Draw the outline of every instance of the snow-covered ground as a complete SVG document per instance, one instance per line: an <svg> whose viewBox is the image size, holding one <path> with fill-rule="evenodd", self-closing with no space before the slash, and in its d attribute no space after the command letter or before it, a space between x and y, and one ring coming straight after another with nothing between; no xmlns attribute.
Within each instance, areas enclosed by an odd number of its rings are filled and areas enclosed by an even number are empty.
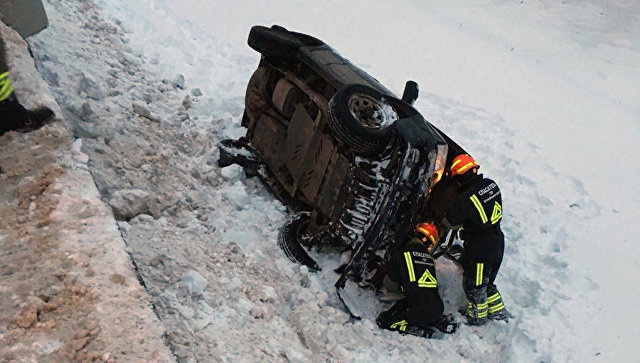
<svg viewBox="0 0 640 363"><path fill-rule="evenodd" d="M320 2L302 5L293 1L247 2L192 0L105 0L98 3L100 13L82 12L91 2L66 3L46 1L52 27L31 39L39 67L89 158L89 166L103 198L117 210L133 200L143 214L117 222L167 333L167 341L179 360L408 361L635 361L639 355L640 322L634 308L639 298L640 248L634 243L640 212L637 161L640 118L640 6L634 1L593 0L580 2L500 1L481 3L472 1ZM244 134L240 124L245 86L260 57L245 44L250 26L278 24L319 37L399 94L407 78L417 80L422 91L416 106L422 114L470 151L482 165L482 171L499 183L503 191L506 256L497 281L508 308L516 317L507 324L495 321L482 327L462 326L457 334L440 339L424 340L379 330L372 319L382 306L363 300L372 309L364 320L351 323L332 290L339 255L315 254L325 269L316 275L289 262L275 245L277 230L287 217L283 206L255 180L246 178L237 168L217 169L215 141ZM462 303L457 268L441 260L438 273L449 312Z"/></svg>

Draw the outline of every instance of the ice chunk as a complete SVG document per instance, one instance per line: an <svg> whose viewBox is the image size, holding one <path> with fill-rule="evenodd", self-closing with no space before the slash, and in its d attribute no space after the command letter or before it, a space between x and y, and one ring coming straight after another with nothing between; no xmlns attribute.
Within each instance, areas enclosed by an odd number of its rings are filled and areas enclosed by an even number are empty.
<svg viewBox="0 0 640 363"><path fill-rule="evenodd" d="M388 103L384 102L381 108L374 113L374 118L381 120L381 128L385 128L392 125L396 121L400 118L399 117L395 110L391 107Z"/></svg>
<svg viewBox="0 0 640 363"><path fill-rule="evenodd" d="M225 180L230 181L236 180L240 177L243 170L243 168L238 165L234 164L226 167L221 170L222 175Z"/></svg>
<svg viewBox="0 0 640 363"><path fill-rule="evenodd" d="M149 213L150 194L148 192L138 189L129 189L125 190L119 190L115 192L109 201L109 205L112 207L114 215L117 220L128 220L138 215Z"/></svg>
<svg viewBox="0 0 640 363"><path fill-rule="evenodd" d="M194 270L188 270L183 276L181 282L193 293L199 294L203 292L207 286L208 282L200 273Z"/></svg>

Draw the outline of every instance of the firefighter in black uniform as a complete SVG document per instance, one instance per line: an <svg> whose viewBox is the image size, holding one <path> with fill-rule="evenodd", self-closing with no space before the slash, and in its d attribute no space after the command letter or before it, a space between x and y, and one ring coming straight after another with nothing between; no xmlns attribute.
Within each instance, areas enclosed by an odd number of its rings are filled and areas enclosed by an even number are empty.
<svg viewBox="0 0 640 363"><path fill-rule="evenodd" d="M460 185L459 194L447 212L443 220L444 225L454 230L461 229L461 237L464 242L464 251L460 259L463 270L463 286L468 302L464 313L467 318L467 323L473 325L480 325L485 323L487 319L498 320L507 320L508 314L503 303L502 298L494 282L503 259L504 247L504 236L499 224L502 218L502 202L500 189L494 181L477 173L479 166L472 157L466 154L460 154L453 159L450 173L454 180Z"/></svg>
<svg viewBox="0 0 640 363"><path fill-rule="evenodd" d="M34 130L39 128L53 118L54 114L50 109L44 107L34 110L27 110L19 103L14 93L14 90L9 75L8 65L6 60L4 44L0 33L0 136L9 131L16 131L25 132Z"/></svg>
<svg viewBox="0 0 640 363"><path fill-rule="evenodd" d="M396 303L388 310L381 313L376 321L381 328L398 331L402 333L428 337L434 333L434 327L445 333L454 333L458 325L453 320L451 315L443 315L444 305L438 292L436 275L435 262L432 255L438 244L437 231L435 225L428 223L423 223L416 226L413 237L403 246L391 252L391 256L387 265L387 277L392 281L399 284L405 297Z"/></svg>

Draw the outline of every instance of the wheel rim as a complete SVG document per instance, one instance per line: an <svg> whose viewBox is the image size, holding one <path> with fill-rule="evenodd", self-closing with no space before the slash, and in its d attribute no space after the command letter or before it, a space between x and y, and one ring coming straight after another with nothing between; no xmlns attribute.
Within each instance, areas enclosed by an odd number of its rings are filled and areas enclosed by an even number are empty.
<svg viewBox="0 0 640 363"><path fill-rule="evenodd" d="M385 105L382 100L381 100L369 95L360 93L351 96L348 102L348 107L351 114L355 119L359 121L362 126L372 130L382 130L387 128L398 118L390 104L386 106L390 110L385 110ZM387 119L390 117L387 113L390 111L396 115L391 115L392 120Z"/></svg>

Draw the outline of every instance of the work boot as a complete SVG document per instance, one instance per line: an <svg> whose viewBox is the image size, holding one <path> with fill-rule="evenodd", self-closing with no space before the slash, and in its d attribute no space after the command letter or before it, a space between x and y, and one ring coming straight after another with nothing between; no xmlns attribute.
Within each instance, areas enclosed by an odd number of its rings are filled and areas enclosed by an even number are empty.
<svg viewBox="0 0 640 363"><path fill-rule="evenodd" d="M451 314L447 314L442 316L441 318L433 322L432 323L433 327L437 328L441 332L447 334L452 334L456 332L459 325L454 319Z"/></svg>
<svg viewBox="0 0 640 363"><path fill-rule="evenodd" d="M502 309L496 312L492 313L488 313L488 317L490 320L499 321L503 321L508 322L510 315L506 308L502 308Z"/></svg>
<svg viewBox="0 0 640 363"><path fill-rule="evenodd" d="M407 326L402 330L398 330L403 334L407 334L425 338L430 338L432 337L434 333L434 329L431 327L408 326Z"/></svg>
<svg viewBox="0 0 640 363"><path fill-rule="evenodd" d="M467 299L467 306L464 314L467 320L467 325L483 325L487 320L488 312L487 289L487 285L484 283L478 286L471 286L468 282L465 285L465 292Z"/></svg>
<svg viewBox="0 0 640 363"><path fill-rule="evenodd" d="M14 94L11 94L8 98L0 102L0 136L9 131L28 132L38 129L47 123L54 117L54 113L47 107L41 107L34 110L27 110L18 102Z"/></svg>
<svg viewBox="0 0 640 363"><path fill-rule="evenodd" d="M495 285L489 283L488 290L488 296L487 300L488 304L488 318L491 320L499 320L508 321L509 314L503 303L502 298Z"/></svg>
<svg viewBox="0 0 640 363"><path fill-rule="evenodd" d="M467 318L467 325L483 325L487 320L487 302L477 304L479 303L467 302L467 309L465 313L465 317Z"/></svg>

